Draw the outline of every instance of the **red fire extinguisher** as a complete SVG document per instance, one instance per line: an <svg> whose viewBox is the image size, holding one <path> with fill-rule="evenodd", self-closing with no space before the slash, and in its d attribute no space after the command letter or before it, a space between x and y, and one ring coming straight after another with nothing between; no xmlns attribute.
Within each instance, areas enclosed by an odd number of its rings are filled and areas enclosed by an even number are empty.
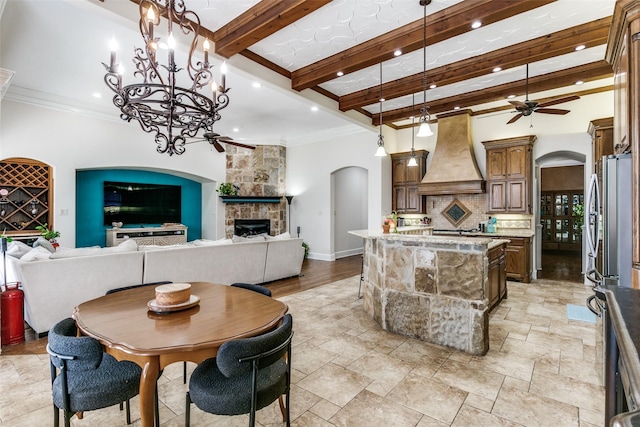
<svg viewBox="0 0 640 427"><path fill-rule="evenodd" d="M24 318L23 311L24 293L19 287L19 282L5 283L4 290L0 296L1 336L1 344L4 345L16 344L24 342Z"/></svg>

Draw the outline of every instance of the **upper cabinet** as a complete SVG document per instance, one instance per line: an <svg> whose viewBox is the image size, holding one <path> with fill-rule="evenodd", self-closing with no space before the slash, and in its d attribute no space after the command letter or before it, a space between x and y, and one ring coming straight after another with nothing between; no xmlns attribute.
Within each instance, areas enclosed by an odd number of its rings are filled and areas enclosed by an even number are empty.
<svg viewBox="0 0 640 427"><path fill-rule="evenodd" d="M409 152L391 154L392 166L392 210L401 213L426 213L426 196L418 194L418 186L426 172L427 159L429 152L425 150L416 150L415 155L418 166L407 166L411 157Z"/></svg>
<svg viewBox="0 0 640 427"><path fill-rule="evenodd" d="M486 152L487 209L487 213L531 213L532 199L532 163L531 152L536 136L530 135L521 137L487 141L483 142Z"/></svg>
<svg viewBox="0 0 640 427"><path fill-rule="evenodd" d="M31 159L17 158L11 158L0 161L0 234L15 235L37 235L41 233L34 228L47 223L53 230L52 181L52 171L49 165Z"/></svg>
<svg viewBox="0 0 640 427"><path fill-rule="evenodd" d="M614 118L604 118L591 121L588 128L588 133L591 135L592 141L593 173L597 174L601 182L602 176L603 164L602 157L614 154L614 129Z"/></svg>
<svg viewBox="0 0 640 427"><path fill-rule="evenodd" d="M614 126L613 139L614 149L616 153L632 151L632 174L632 206L633 217L632 236L633 247L632 256L632 287L640 289L640 214L640 154L640 6L640 0L618 0L615 5L605 58L612 66L614 73Z"/></svg>

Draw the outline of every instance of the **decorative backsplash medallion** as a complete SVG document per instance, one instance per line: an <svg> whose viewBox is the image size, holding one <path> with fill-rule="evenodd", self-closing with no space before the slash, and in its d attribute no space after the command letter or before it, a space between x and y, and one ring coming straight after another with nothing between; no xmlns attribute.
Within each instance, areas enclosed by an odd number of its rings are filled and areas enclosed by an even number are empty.
<svg viewBox="0 0 640 427"><path fill-rule="evenodd" d="M471 211L463 204L457 199L454 199L441 213L454 227L458 227L465 219L471 215Z"/></svg>

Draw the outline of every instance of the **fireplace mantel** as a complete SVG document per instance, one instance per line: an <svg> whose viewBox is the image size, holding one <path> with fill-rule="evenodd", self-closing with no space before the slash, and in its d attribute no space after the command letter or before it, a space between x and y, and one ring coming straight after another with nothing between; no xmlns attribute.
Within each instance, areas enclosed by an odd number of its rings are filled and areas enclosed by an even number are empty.
<svg viewBox="0 0 640 427"><path fill-rule="evenodd" d="M219 196L224 203L279 203L283 196Z"/></svg>

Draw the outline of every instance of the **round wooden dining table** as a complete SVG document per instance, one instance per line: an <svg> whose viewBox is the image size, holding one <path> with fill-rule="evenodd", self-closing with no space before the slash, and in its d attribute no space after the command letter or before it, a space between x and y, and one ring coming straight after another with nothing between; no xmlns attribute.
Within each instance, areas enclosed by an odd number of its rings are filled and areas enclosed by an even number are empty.
<svg viewBox="0 0 640 427"><path fill-rule="evenodd" d="M159 372L171 363L186 361L199 363L216 355L219 347L226 341L260 335L275 328L289 309L286 304L256 292L230 286L201 282L192 282L191 295L199 297L199 303L188 309L160 314L148 309L148 303L155 298L155 286L138 287L110 294L82 303L75 308L73 316L81 333L99 340L105 346L105 351L120 360L130 360L142 367L140 386L140 402L141 422L143 427L154 426L154 391Z"/></svg>

